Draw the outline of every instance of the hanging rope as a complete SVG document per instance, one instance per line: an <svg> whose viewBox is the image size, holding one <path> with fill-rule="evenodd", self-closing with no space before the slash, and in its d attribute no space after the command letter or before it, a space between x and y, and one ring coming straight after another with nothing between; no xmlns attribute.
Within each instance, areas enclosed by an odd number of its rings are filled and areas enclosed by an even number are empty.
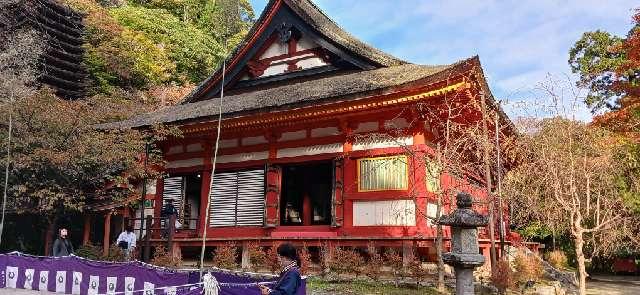
<svg viewBox="0 0 640 295"><path fill-rule="evenodd" d="M0 223L0 246L2 243L2 237L4 229L5 214L6 210L7 194L8 187L9 171L11 151L12 127L13 120L12 119L12 113L13 109L12 104L12 98L9 101L9 117L7 147L7 155L5 169L4 189L3 193L2 204L2 209Z"/></svg>
<svg viewBox="0 0 640 295"><path fill-rule="evenodd" d="M218 114L217 129L215 145L213 156L211 174L209 186L209 194L206 196L207 200L205 215L204 225L200 258L200 278L203 278L204 261L207 233L211 202L211 198L209 197L213 191L213 186L215 175L215 171L221 131L222 109L225 82L227 43L226 36L225 34L223 44L223 51L224 55L223 57L222 74L218 107ZM228 26L227 28L227 34L228 32ZM215 5L215 0L214 1L214 7Z"/></svg>

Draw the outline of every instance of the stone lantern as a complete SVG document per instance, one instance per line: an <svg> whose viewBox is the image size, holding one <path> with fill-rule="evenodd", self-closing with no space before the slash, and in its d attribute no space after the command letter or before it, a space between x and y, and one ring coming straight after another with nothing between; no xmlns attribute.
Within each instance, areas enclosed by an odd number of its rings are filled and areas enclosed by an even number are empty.
<svg viewBox="0 0 640 295"><path fill-rule="evenodd" d="M441 216L438 221L439 224L451 226L452 238L452 251L443 255L444 262L453 267L455 271L456 279L456 295L474 295L473 279L474 281L473 272L475 268L484 264L485 260L484 256L479 254L478 233L477 228L486 226L488 223L488 218L480 214L472 209L472 197L466 193L457 193L456 200L457 209L450 214Z"/></svg>

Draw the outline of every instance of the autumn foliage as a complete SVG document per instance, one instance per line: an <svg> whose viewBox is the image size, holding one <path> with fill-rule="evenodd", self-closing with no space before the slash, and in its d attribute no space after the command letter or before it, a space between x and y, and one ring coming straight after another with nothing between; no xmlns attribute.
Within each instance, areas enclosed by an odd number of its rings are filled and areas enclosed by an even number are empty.
<svg viewBox="0 0 640 295"><path fill-rule="evenodd" d="M227 269L234 269L238 267L237 260L238 262L238 247L234 242L230 242L223 245L216 247L213 254L213 262L215 266L220 268Z"/></svg>

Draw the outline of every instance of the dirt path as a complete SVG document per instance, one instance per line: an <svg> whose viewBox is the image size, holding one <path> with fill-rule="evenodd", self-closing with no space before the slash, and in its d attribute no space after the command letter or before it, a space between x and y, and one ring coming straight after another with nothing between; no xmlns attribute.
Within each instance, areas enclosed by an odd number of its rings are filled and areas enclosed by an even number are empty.
<svg viewBox="0 0 640 295"><path fill-rule="evenodd" d="M602 294L613 295L633 295L640 294L640 277L626 276L603 276L601 277L597 276L587 282L587 295L598 295Z"/></svg>

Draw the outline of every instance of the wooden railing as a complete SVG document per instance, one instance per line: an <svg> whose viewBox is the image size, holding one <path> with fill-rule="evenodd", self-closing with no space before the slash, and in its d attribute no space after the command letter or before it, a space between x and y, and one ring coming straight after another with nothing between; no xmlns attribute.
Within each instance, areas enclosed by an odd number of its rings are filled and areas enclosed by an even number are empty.
<svg viewBox="0 0 640 295"><path fill-rule="evenodd" d="M147 215L141 223L142 227L133 227L134 232L138 232L142 231L143 233L139 240L142 248L140 260L147 262L150 260L151 248L151 239L157 239L166 240L167 251L172 253L176 232L188 232L196 236L198 232L198 218L193 218L183 219L181 228L176 228L176 222L177 218L174 214L168 218L162 217L152 217L151 215ZM131 224L135 225L136 221L140 221L142 218L125 218L125 224ZM193 226L191 226L191 221L195 221Z"/></svg>

